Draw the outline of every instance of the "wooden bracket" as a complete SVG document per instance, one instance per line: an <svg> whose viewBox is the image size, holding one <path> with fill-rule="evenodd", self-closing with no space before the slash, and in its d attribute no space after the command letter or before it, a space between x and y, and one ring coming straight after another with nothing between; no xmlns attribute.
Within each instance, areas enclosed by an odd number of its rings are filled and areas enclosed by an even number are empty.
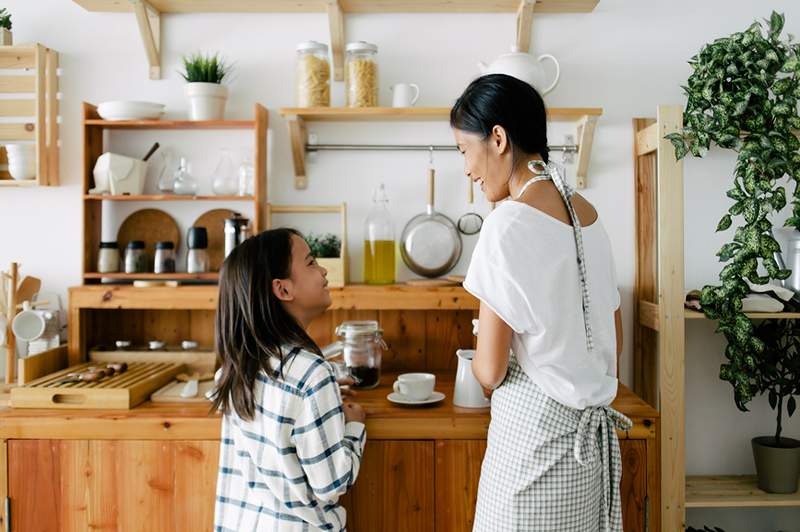
<svg viewBox="0 0 800 532"><path fill-rule="evenodd" d="M583 190L587 185L586 180L593 142L594 135L597 119L595 116L586 115L580 121L578 125L578 159L576 173L576 187Z"/></svg>
<svg viewBox="0 0 800 532"><path fill-rule="evenodd" d="M308 137L305 121L301 117L293 116L288 116L288 123L290 140L292 147L293 162L295 174L295 189L306 189L308 184L305 168L305 154Z"/></svg>
<svg viewBox="0 0 800 532"><path fill-rule="evenodd" d="M338 0L327 0L326 4L329 20L331 47L331 51L333 62L334 81L344 81L344 51L345 41L344 18L342 10Z"/></svg>
<svg viewBox="0 0 800 532"><path fill-rule="evenodd" d="M154 8L147 0L129 0L133 6L140 33L144 46L150 68L149 78L153 80L161 79L161 46L160 19L161 13Z"/></svg>
<svg viewBox="0 0 800 532"><path fill-rule="evenodd" d="M537 0L521 0L517 9L516 30L516 45L519 51L525 53L529 52L530 46L534 6Z"/></svg>

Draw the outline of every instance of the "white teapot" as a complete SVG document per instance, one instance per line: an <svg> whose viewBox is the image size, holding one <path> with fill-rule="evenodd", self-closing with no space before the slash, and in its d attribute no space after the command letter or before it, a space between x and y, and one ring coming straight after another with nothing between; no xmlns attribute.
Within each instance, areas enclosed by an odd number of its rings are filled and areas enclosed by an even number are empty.
<svg viewBox="0 0 800 532"><path fill-rule="evenodd" d="M487 66L483 61L478 63L482 75L491 74L505 74L526 82L532 86L542 95L547 94L556 86L560 75L560 67L556 58L548 54L543 54L537 57L520 51L516 45L512 45L511 52L500 56ZM546 74L540 62L545 59L549 59L554 63L556 71L554 79L549 85L545 86Z"/></svg>

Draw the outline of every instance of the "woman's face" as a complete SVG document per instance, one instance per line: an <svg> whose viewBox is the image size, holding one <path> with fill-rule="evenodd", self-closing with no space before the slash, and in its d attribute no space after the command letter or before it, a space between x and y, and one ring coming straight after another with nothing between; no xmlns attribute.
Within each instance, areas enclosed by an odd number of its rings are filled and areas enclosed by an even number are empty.
<svg viewBox="0 0 800 532"><path fill-rule="evenodd" d="M327 270L318 264L305 240L294 233L291 237L291 271L287 286L291 294L291 305L305 316L315 316L324 312L331 305L331 297L328 289Z"/></svg>
<svg viewBox="0 0 800 532"><path fill-rule="evenodd" d="M512 166L511 152L505 131L501 126L495 126L487 139L483 139L477 134L457 129L453 130L458 149L464 156L464 172L473 182L477 182L488 201L495 202L507 198L509 194L508 182L511 174Z"/></svg>

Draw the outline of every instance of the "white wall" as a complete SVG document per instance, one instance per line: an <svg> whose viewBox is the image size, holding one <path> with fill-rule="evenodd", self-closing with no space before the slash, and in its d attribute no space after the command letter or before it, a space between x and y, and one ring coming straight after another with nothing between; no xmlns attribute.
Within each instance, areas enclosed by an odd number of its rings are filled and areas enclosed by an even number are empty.
<svg viewBox="0 0 800 532"><path fill-rule="evenodd" d="M180 55L197 50L220 51L237 66L227 113L230 118L251 118L253 102L261 102L271 110L270 195L275 203L348 203L351 266L355 279L360 279L362 226L374 185L386 182L398 233L405 222L422 208L427 153L324 153L308 164L309 190L294 191L289 143L285 122L275 110L293 104L294 46L304 39L329 40L325 15L184 15L163 17L163 81L148 81L146 59L132 15L88 13L69 0L17 0L6 3L14 17L15 42L38 41L61 52L61 171L62 186L50 189L0 189L0 266L17 259L25 273L43 278L47 289L66 293L67 287L81 283L81 150L80 103L120 99L152 100L167 104L169 117L185 116L182 82L177 73ZM549 106L596 106L604 108L594 145L586 196L596 205L612 238L627 317L631 314L634 256L631 118L654 115L657 103L684 103L680 87L690 72L686 61L707 41L747 27L756 17L768 17L772 8L787 13L787 31L800 34L800 4L787 1L639 1L603 0L592 15L537 15L533 30L533 51L554 54L562 64L561 84L545 99ZM423 90L419 106L449 106L476 73L475 63L502 54L512 41L515 21L512 15L440 15L360 15L347 17L347 40L368 40L380 46L381 104L390 104L389 86L400 81L419 83ZM724 344L708 322L692 322L687 325L687 463L689 474L753 472L749 438L773 431L773 415L763 399L753 401L750 414L736 411L729 386L716 378ZM686 161L686 287L697 287L715 280L719 266L714 255L726 236L713 234L718 219L729 204L724 195L733 169L733 156L714 151L705 159ZM114 148L133 154L143 153L154 139L190 156L199 177L211 173L220 146L242 150L251 146L243 135L207 133L145 134L139 132L114 134ZM321 142L447 143L452 140L446 124L312 125ZM690 524L715 523L729 531L798 530L799 511L755 511L738 513L729 511L689 512ZM438 207L455 219L466 210L465 185L459 154L436 154ZM624 382L630 382L630 318L626 319L626 352L621 373ZM174 211L184 232L199 211L182 205ZM552 125L550 143L562 143L565 125ZM467 248L457 271L464 272L475 237L467 237ZM788 435L800 436L796 418L785 427ZM334 85L334 104L342 104L342 84ZM118 206L113 214L118 223L126 213ZM476 207L485 214L489 206L480 198ZM115 224L103 230L113 237ZM567 170L574 180L574 165Z"/></svg>

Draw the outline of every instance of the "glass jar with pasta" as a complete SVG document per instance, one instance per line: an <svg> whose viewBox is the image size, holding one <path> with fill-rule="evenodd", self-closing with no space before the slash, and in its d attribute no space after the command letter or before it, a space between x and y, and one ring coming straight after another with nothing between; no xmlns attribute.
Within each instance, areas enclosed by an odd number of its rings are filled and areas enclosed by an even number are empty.
<svg viewBox="0 0 800 532"><path fill-rule="evenodd" d="M346 88L346 101L348 107L378 107L378 68L376 57L378 49L376 45L362 41L347 44L346 49L345 82Z"/></svg>
<svg viewBox="0 0 800 532"><path fill-rule="evenodd" d="M314 41L301 42L297 47L296 88L296 101L298 107L325 107L330 106L330 64L328 58L328 45Z"/></svg>

